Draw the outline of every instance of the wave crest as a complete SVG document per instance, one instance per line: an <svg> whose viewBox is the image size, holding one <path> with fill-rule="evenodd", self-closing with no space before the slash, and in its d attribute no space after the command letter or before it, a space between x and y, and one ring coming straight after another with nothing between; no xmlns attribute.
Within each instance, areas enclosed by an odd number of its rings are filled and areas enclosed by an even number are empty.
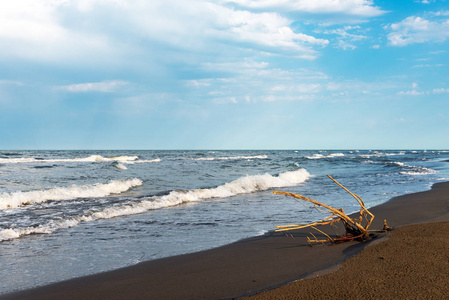
<svg viewBox="0 0 449 300"><path fill-rule="evenodd" d="M299 170L282 173L277 176L273 176L269 174L246 176L213 188L198 189L182 191L173 191L164 196L152 196L143 201L122 205L107 207L101 211L91 212L87 211L81 216L71 218L63 220L50 221L49 223L40 225L36 227L18 228L12 228L0 230L0 241L18 238L25 235L51 233L58 229L73 227L82 222L88 222L103 219L108 219L116 217L141 213L151 210L170 207L179 205L183 203L200 201L205 199L216 198L220 198L266 190L272 188L294 186L303 183L312 176L304 169ZM131 179L123 182L128 182L128 185L139 185L143 183L137 179ZM93 185L89 188L97 187L101 185Z"/></svg>
<svg viewBox="0 0 449 300"><path fill-rule="evenodd" d="M139 156L122 156L108 157L104 157L100 155L90 155L92 156L81 158L74 158L68 159L70 158L52 159L41 159L21 157L22 158L0 158L0 163L6 164L29 163L48 163L69 162L118 162L126 164L143 163L147 163L160 162L160 159L146 160L139 160Z"/></svg>
<svg viewBox="0 0 449 300"><path fill-rule="evenodd" d="M107 208L100 212L94 212L91 216L97 219L104 219L133 214L141 213L150 210L164 208L179 205L184 203L193 202L214 198L224 198L244 194L267 190L273 188L292 186L298 185L304 182L312 176L304 169L299 170L282 173L277 176L273 176L269 174L246 176L214 188L197 189L182 191L171 191L168 195L157 197L152 197L148 200L137 203Z"/></svg>
<svg viewBox="0 0 449 300"><path fill-rule="evenodd" d="M332 153L328 155L316 154L312 155L314 156L306 156L306 158L311 159L317 159L328 158L341 157L346 155L342 153Z"/></svg>
<svg viewBox="0 0 449 300"><path fill-rule="evenodd" d="M8 209L17 208L26 205L36 204L48 201L56 201L71 200L81 198L96 198L108 196L112 194L118 194L126 191L133 187L142 185L142 181L135 178L134 179L118 180L114 180L104 184L98 184L77 186L73 185L69 187L57 187L45 190L39 190L24 192L17 192L0 194L0 209Z"/></svg>
<svg viewBox="0 0 449 300"><path fill-rule="evenodd" d="M266 155L256 155L254 156L243 156L225 157L212 157L198 158L192 159L190 160L200 161L204 161L223 160L231 160L250 159L266 159L269 157Z"/></svg>

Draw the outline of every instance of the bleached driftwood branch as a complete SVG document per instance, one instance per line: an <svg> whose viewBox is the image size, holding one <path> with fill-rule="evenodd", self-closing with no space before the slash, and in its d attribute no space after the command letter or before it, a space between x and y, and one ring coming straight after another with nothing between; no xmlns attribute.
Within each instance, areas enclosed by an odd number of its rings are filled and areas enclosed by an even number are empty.
<svg viewBox="0 0 449 300"><path fill-rule="evenodd" d="M356 199L360 206L359 216L358 220L353 219L346 215L342 208L337 209L325 204L303 196L291 193L278 191L272 192L275 194L284 195L312 203L318 210L332 214L320 221L302 225L289 225L277 226L275 231L286 231L310 227L326 236L326 239L319 239L311 233L314 238L307 237L310 244L315 243L336 243L353 240L363 240L369 237L369 231L368 229L374 219L374 215L365 207L365 204L361 197L351 192L346 188L330 176L326 175ZM316 226L327 225L331 225L337 222L342 222L346 230L345 235L332 238L323 231L316 228ZM384 224L384 230L390 230L385 219ZM324 208L324 210L319 208Z"/></svg>

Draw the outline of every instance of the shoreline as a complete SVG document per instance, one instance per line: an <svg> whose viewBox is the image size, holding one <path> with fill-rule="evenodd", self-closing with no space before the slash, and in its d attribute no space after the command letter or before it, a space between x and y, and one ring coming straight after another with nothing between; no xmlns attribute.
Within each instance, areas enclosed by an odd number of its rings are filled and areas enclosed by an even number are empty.
<svg viewBox="0 0 449 300"><path fill-rule="evenodd" d="M449 295L449 260L447 232L449 231L449 221L406 225L402 226L391 232L386 239L378 243L373 243L358 254L345 261L334 272L311 278L300 279L277 288L255 294L245 299L257 300L286 299L447 299Z"/></svg>
<svg viewBox="0 0 449 300"><path fill-rule="evenodd" d="M351 242L337 245L308 247L306 239L310 229L291 231L293 238L288 237L283 233L270 232L264 235L242 240L225 246L199 252L144 262L129 267L69 280L21 291L0 295L0 299L121 299L125 298L142 299L214 299L240 297L251 295L280 286L330 268L337 265L358 253L371 243ZM395 197L380 205L369 209L376 216L370 229L381 229L385 218L390 227L398 227L403 225L444 221L449 220L449 182L435 183L430 190Z"/></svg>

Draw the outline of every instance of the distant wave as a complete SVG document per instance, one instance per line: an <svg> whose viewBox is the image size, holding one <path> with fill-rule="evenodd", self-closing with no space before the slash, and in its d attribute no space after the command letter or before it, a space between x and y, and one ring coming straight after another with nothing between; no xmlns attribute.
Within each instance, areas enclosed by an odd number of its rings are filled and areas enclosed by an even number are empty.
<svg viewBox="0 0 449 300"><path fill-rule="evenodd" d="M405 166L410 168L408 169L410 170L400 172L400 174L405 175L425 175L438 173L438 171L428 168L423 167L411 166Z"/></svg>
<svg viewBox="0 0 449 300"><path fill-rule="evenodd" d="M56 187L44 190L37 190L25 192L17 192L0 194L0 209L8 209L17 208L26 205L36 204L48 201L56 201L71 200L81 198L94 198L103 197L124 192L130 189L130 188L142 185L142 181L135 178L134 179L120 180L114 180L104 184L83 185L79 186L74 185L67 187Z"/></svg>
<svg viewBox="0 0 449 300"><path fill-rule="evenodd" d="M155 159L151 160L141 160L125 161L120 161L123 163L127 164L131 164L148 163L153 163L160 162L163 160L159 159Z"/></svg>
<svg viewBox="0 0 449 300"><path fill-rule="evenodd" d="M253 156L242 156L224 157L211 157L195 158L190 160L200 161L204 161L223 160L231 160L250 159L266 159L269 157L266 155L257 155Z"/></svg>
<svg viewBox="0 0 449 300"><path fill-rule="evenodd" d="M401 173L399 174L406 175L425 175L438 173L438 171L428 168L417 166L408 165L402 162L390 162L387 164L398 166L404 171L399 172Z"/></svg>
<svg viewBox="0 0 449 300"><path fill-rule="evenodd" d="M127 168L124 164L116 162L115 162L111 165L117 168L118 169L123 170L127 170Z"/></svg>
<svg viewBox="0 0 449 300"><path fill-rule="evenodd" d="M405 155L406 153L407 152L403 151L397 153L393 153L379 152L375 151L371 154L365 154L359 155L359 157L364 158L378 157L389 156Z"/></svg>
<svg viewBox="0 0 449 300"><path fill-rule="evenodd" d="M112 206L96 212L91 212L87 211L83 216L70 218L65 220L52 221L46 224L35 227L5 229L0 231L0 241L17 238L24 235L46 233L50 233L58 229L66 228L76 226L81 222L87 222L102 219L108 219L116 217L141 213L151 210L176 206L184 203L193 202L214 198L221 198L267 190L267 189L299 185L307 180L312 176L304 169L282 173L277 176L273 176L269 174L246 176L213 188L197 189L181 191L172 191L167 195L150 197L140 202L131 203L124 205ZM136 184L140 181L135 181Z"/></svg>
<svg viewBox="0 0 449 300"><path fill-rule="evenodd" d="M346 155L342 153L332 153L328 155L316 154L312 155L314 156L306 156L306 158L311 159L317 159L328 158L341 157Z"/></svg>
<svg viewBox="0 0 449 300"><path fill-rule="evenodd" d="M21 157L23 158L0 158L0 163L6 164L29 163L44 163L67 162L118 162L126 164L143 163L147 163L158 162L162 161L160 159L148 160L139 160L138 156L124 156L108 157L104 157L100 155L93 155L83 158L61 159L49 159L27 158Z"/></svg>

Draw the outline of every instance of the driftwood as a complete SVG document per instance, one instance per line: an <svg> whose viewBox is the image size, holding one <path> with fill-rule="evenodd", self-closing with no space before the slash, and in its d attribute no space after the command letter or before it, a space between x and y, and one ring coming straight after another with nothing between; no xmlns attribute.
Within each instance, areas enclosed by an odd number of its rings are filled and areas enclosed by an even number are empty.
<svg viewBox="0 0 449 300"><path fill-rule="evenodd" d="M309 227L321 233L326 236L326 239L318 239L312 232L311 234L313 238L307 237L309 244L311 245L315 243L327 243L331 244L354 240L365 241L370 235L370 231L368 229L374 219L374 215L365 207L365 203L358 195L351 192L346 188L330 176L326 175L356 199L360 206L359 216L357 220L346 215L342 208L336 209L332 207L301 195L285 192L275 191L272 193L276 194L288 196L312 203L318 210L331 214L330 216L320 221L302 225L289 225L277 226L275 231L287 231ZM342 222L346 231L344 235L333 238L331 237L323 231L316 228L316 226L325 225L332 225L338 222ZM383 231L391 230L385 219Z"/></svg>

